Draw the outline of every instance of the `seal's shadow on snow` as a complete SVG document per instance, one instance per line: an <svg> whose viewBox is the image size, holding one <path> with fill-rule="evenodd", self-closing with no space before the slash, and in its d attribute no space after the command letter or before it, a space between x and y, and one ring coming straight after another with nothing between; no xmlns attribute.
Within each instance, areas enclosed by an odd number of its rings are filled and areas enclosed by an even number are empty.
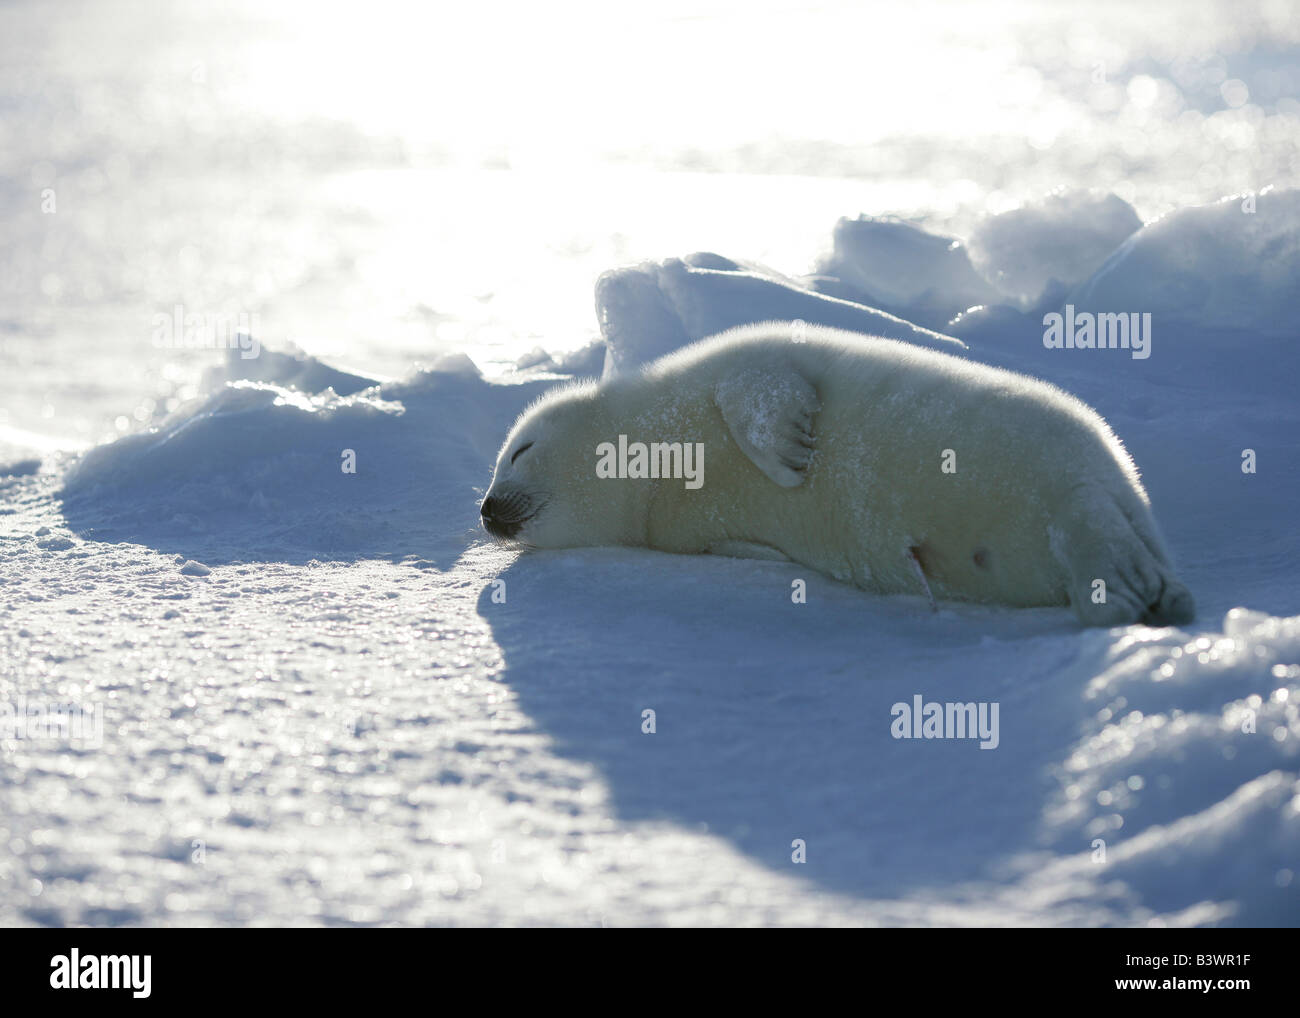
<svg viewBox="0 0 1300 1018"><path fill-rule="evenodd" d="M625 550L592 549L524 555L498 577L505 585L485 588L478 606L505 658L504 680L518 693L523 711L556 740L558 752L592 762L608 786L612 808L623 821L666 821L731 841L741 852L777 871L862 897L896 897L903 889L947 886L988 876L1014 850L1032 849L1045 796L1056 786L1049 769L1077 734L1069 724L1006 708L1031 684L1038 699L1079 697L1078 686L1051 683L1074 657L1078 631L1066 610L1020 611L946 605L933 615L921 597L871 597L795 565ZM901 740L891 736L892 705L918 694L935 701L1002 701L999 750L982 751L975 741ZM791 600L797 579L807 581L807 603ZM797 839L805 843L806 863L793 862Z"/></svg>

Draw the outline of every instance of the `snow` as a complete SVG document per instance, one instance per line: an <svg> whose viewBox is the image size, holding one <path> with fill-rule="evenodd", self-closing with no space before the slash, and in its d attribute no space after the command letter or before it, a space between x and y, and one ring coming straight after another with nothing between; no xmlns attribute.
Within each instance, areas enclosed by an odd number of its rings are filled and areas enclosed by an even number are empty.
<svg viewBox="0 0 1300 1018"><path fill-rule="evenodd" d="M1294 320L1300 197L1281 183L1296 154L1295 101L1268 91L1275 44L1296 45L1300 29L1276 12L1209 25L1172 7L1103 32L1112 48L1235 28L1229 57L1180 53L1163 70L1107 48L1109 80L1071 104L1094 54L1062 52L1032 16L1015 22L1042 67L967 67L969 45L935 46L822 63L845 94L895 94L901 59L957 61L966 74L933 138L902 108L881 109L897 131L827 166L828 144L701 148L716 120L645 125L673 167L511 168L342 158L388 144L341 121L256 119L220 81L191 95L194 59L219 80L223 66L203 49L148 49L175 29L116 27L138 56L125 71L84 62L86 29L48 25L9 7L4 66L31 84L35 59L64 60L46 88L22 87L0 160L0 264L14 266L0 352L0 923L33 924L1294 925L1300 914L1300 441ZM1024 611L869 595L794 564L608 548L521 554L485 538L476 515L501 438L527 403L564 380L628 371L711 331L772 316L873 332L1046 378L1097 408L1132 452L1199 616L1187 629L1080 630L1066 609ZM151 313L183 292L194 305L262 308L261 356L156 350L148 341ZM1042 315L1070 301L1080 310L1153 313L1153 354L1044 348ZM999 704L999 744L891 737L892 706L924 700ZM1001 118L976 138L960 133L988 81L1004 95L1034 94L1050 113L1022 146ZM105 133L96 119L138 92L179 141L133 161L113 147L163 136L140 124ZM345 104L357 77L299 67L271 45L245 62L250 92L283 65ZM771 99L760 123L836 122L831 104ZM271 153L247 166L201 139L232 129ZM102 731L49 729L58 704L102 713ZM314 151L340 154L337 171L315 177L279 127ZM30 197L56 178L61 212L47 221L30 214ZM1189 177L1188 153L1216 136L1237 141ZM1251 102L1221 109L1226 71L1251 82ZM551 109L580 107L549 74L536 74ZM960 175L965 145L991 167L978 181ZM1091 151L1044 131L1078 122ZM136 79L177 66L186 88ZM821 20L793 32L806 41L829 37ZM854 48L879 32L829 32ZM610 113L610 130L645 139Z"/></svg>
<svg viewBox="0 0 1300 1018"><path fill-rule="evenodd" d="M1295 337L1295 296L1300 290L1300 190L1266 188L1257 193L1231 195L1211 204L1176 210L1138 231L1068 297L1080 310L1109 311L1142 306L1171 324L1289 338Z"/></svg>
<svg viewBox="0 0 1300 1018"><path fill-rule="evenodd" d="M1096 380L1095 401L1133 448L1203 611L1192 631L1079 632L1067 613L945 605L933 616L918 598L873 598L790 564L683 558L618 548L518 556L484 540L474 522L497 443L516 413L555 378L485 380L462 355L399 382L378 383L346 396L301 387L339 379L329 367L298 354L258 364L263 380L228 379L156 428L96 448L58 469L6 479L4 539L5 692L105 705L104 750L7 740L8 919L33 922L1149 922L1285 923L1296 916L1295 850L1300 819L1300 617L1294 581L1295 417L1284 372L1253 386L1253 415L1207 413L1186 388L1162 386L1093 359L1070 366ZM1001 704L1002 733L995 752L958 742L894 742L889 707L914 695ZM1224 454L1189 478L1178 453L1213 445ZM1265 476L1241 476L1235 450L1259 445ZM742 317L723 279L714 313ZM809 846L806 870L789 862L794 838ZM808 604L791 603L791 580L807 581ZM340 470L341 450L356 451L356 474ZM645 708L658 716L653 736L639 730ZM75 815L80 835L62 834L61 814ZM248 364L231 351L227 372Z"/></svg>
<svg viewBox="0 0 1300 1018"><path fill-rule="evenodd" d="M706 251L687 256L606 271L596 283L597 313L606 347L603 375L609 377L630 371L688 343L716 334L737 325L766 320L796 320L892 338L951 353L963 353L964 345L957 340L875 307L814 289L833 281L824 272L805 280L788 279L762 266L730 262Z"/></svg>
<svg viewBox="0 0 1300 1018"><path fill-rule="evenodd" d="M974 306L996 302L1000 292L975 273L965 247L953 237L935 235L908 222L862 215L855 219L842 218L835 227L832 252L819 269L819 275L832 278L843 296L878 307L906 311L911 320L930 323L940 328L958 313Z"/></svg>
<svg viewBox="0 0 1300 1018"><path fill-rule="evenodd" d="M1125 239L1143 226L1133 207L1115 195L1084 191L1064 191L1000 214L990 216L976 227L970 241L973 262L977 270L1006 298L1026 309L1037 305L1052 288L1070 287L1087 279Z"/></svg>

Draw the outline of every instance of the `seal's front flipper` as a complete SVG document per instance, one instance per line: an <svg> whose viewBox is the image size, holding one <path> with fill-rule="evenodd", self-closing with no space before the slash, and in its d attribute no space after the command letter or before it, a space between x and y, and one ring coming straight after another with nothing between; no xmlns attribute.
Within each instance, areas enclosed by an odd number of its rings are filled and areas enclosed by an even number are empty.
<svg viewBox="0 0 1300 1018"><path fill-rule="evenodd" d="M812 460L815 444L813 417L822 408L815 387L792 367L785 370L750 368L734 373L718 383L715 389L715 400L730 431L743 451L768 477L783 487L795 487L801 483Z"/></svg>

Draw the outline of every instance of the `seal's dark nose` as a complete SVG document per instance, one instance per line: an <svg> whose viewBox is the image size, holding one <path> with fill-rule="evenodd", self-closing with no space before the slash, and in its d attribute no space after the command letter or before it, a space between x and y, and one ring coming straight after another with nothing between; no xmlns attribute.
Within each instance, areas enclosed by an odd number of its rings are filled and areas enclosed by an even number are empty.
<svg viewBox="0 0 1300 1018"><path fill-rule="evenodd" d="M481 515L485 529L495 537L506 538L512 537L520 530L521 522L515 519L502 519L502 507L500 501L494 497L486 497L481 506Z"/></svg>

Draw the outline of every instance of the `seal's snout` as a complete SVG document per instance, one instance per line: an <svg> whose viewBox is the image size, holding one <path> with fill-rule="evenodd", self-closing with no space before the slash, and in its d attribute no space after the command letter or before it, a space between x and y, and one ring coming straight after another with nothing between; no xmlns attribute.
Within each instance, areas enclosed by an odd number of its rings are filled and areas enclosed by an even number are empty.
<svg viewBox="0 0 1300 1018"><path fill-rule="evenodd" d="M484 527L492 536L502 538L511 538L517 533L521 525L520 520L510 518L504 513L501 500L492 496L485 498L481 506L481 515Z"/></svg>
<svg viewBox="0 0 1300 1018"><path fill-rule="evenodd" d="M504 539L516 538L522 527L536 514L536 505L530 497L520 491L510 491L505 495L488 495L481 504L480 511L484 527L493 537Z"/></svg>

